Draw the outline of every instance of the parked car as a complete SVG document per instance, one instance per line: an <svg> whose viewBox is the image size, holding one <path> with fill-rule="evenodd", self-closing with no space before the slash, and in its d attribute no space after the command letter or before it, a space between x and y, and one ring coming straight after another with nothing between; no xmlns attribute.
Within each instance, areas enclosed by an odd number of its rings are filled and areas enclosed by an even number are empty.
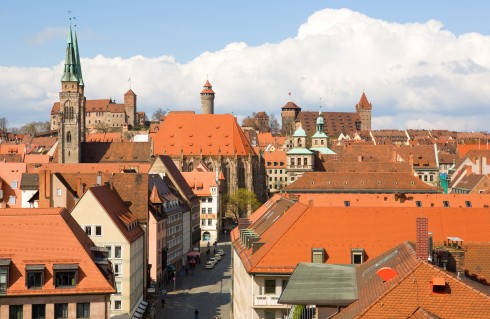
<svg viewBox="0 0 490 319"><path fill-rule="evenodd" d="M224 256L225 254L224 250L223 249L219 249L218 251L217 249L217 254L221 255L219 256Z"/></svg>
<svg viewBox="0 0 490 319"><path fill-rule="evenodd" d="M213 269L216 263L214 260L210 260L208 261L207 261L205 265L205 269Z"/></svg>
<svg viewBox="0 0 490 319"><path fill-rule="evenodd" d="M217 259L218 261L222 259L220 258L222 258L220 254L216 253L213 258Z"/></svg>
<svg viewBox="0 0 490 319"><path fill-rule="evenodd" d="M208 261L212 261L216 263L214 264L218 263L219 259L215 258L217 257L213 257L208 260Z"/></svg>

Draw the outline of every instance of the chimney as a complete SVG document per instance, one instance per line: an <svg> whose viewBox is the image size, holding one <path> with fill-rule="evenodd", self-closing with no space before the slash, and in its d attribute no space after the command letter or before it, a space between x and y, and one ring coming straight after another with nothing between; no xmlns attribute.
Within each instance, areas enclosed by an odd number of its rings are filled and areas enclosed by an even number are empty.
<svg viewBox="0 0 490 319"><path fill-rule="evenodd" d="M38 174L39 174L39 196L38 207L41 208L48 208L52 205L50 205L51 201L51 174L49 170L40 170Z"/></svg>
<svg viewBox="0 0 490 319"><path fill-rule="evenodd" d="M428 259L429 242L428 231L428 217L418 217L416 220L416 257L425 261Z"/></svg>
<svg viewBox="0 0 490 319"><path fill-rule="evenodd" d="M466 166L466 174L467 176L471 174L472 174L472 166Z"/></svg>

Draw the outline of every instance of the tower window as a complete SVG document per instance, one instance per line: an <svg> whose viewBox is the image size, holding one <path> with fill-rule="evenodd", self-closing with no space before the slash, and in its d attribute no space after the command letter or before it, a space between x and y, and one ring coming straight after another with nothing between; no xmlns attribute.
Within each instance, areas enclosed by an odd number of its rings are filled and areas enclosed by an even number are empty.
<svg viewBox="0 0 490 319"><path fill-rule="evenodd" d="M68 130L66 138L67 142L67 143L71 143L72 138L71 137L71 132L69 131Z"/></svg>

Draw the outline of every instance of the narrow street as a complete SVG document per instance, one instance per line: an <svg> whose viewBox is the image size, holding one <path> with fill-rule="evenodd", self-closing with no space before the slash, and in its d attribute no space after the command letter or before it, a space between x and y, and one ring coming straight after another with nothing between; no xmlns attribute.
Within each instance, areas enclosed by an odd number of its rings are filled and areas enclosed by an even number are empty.
<svg viewBox="0 0 490 319"><path fill-rule="evenodd" d="M223 236L222 241L218 243L218 249L223 249L226 253L213 269L205 269L204 265L207 259L206 254L202 253L201 264L198 264L193 274L189 273L188 275L182 274L178 276L175 285L175 290L173 283L166 286L167 293L165 299L165 303L163 309L160 301L155 303L156 308L155 319L170 319L172 318L195 319L195 309L199 310L198 319L213 319L217 316L221 319L230 319L230 300L231 278L231 264L229 236Z"/></svg>

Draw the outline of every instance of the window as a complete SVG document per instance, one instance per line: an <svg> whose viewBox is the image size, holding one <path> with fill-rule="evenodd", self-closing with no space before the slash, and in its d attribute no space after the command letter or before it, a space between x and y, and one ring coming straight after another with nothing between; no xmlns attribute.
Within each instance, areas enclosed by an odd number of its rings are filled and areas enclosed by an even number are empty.
<svg viewBox="0 0 490 319"><path fill-rule="evenodd" d="M122 308L122 304L121 300L114 300L114 309L117 310L121 310Z"/></svg>
<svg viewBox="0 0 490 319"><path fill-rule="evenodd" d="M116 292L117 294L121 294L122 292L122 283L120 282L116 282Z"/></svg>
<svg viewBox="0 0 490 319"><path fill-rule="evenodd" d="M10 305L9 308L9 319L23 319L23 305Z"/></svg>
<svg viewBox="0 0 490 319"><path fill-rule="evenodd" d="M277 318L275 316L275 311L273 311L265 310L264 313L264 319L273 319Z"/></svg>
<svg viewBox="0 0 490 319"><path fill-rule="evenodd" d="M443 206L445 207L449 207L450 206L448 201L443 201Z"/></svg>
<svg viewBox="0 0 490 319"><path fill-rule="evenodd" d="M208 226L212 226L212 219L208 219Z"/></svg>
<svg viewBox="0 0 490 319"><path fill-rule="evenodd" d="M208 209L207 213L210 214L212 214L212 208L208 208Z"/></svg>
<svg viewBox="0 0 490 319"><path fill-rule="evenodd" d="M71 143L72 138L71 135L71 131L70 133L68 130L66 138L67 142L67 143Z"/></svg>
<svg viewBox="0 0 490 319"><path fill-rule="evenodd" d="M421 201L416 201L416 207L422 207L422 205Z"/></svg>
<svg viewBox="0 0 490 319"><path fill-rule="evenodd" d="M61 188L57 188L56 192L57 196L62 196L62 192Z"/></svg>
<svg viewBox="0 0 490 319"><path fill-rule="evenodd" d="M364 249L362 248L352 248L351 251L351 260L352 264L362 264L364 261Z"/></svg>
<svg viewBox="0 0 490 319"><path fill-rule="evenodd" d="M350 205L350 201L344 201L344 205L345 207L349 207Z"/></svg>
<svg viewBox="0 0 490 319"><path fill-rule="evenodd" d="M108 253L108 257L106 258L112 258L112 246L105 246L106 249L107 247Z"/></svg>
<svg viewBox="0 0 490 319"><path fill-rule="evenodd" d="M9 205L14 205L16 202L16 196L10 196L9 199Z"/></svg>
<svg viewBox="0 0 490 319"><path fill-rule="evenodd" d="M471 208L472 206L471 201L465 201L465 204L467 208Z"/></svg>
<svg viewBox="0 0 490 319"><path fill-rule="evenodd" d="M42 286L44 282L44 265L28 265L26 266L27 278L27 288L42 288Z"/></svg>
<svg viewBox="0 0 490 319"><path fill-rule="evenodd" d="M71 287L76 286L78 277L78 264L55 264L53 266L55 281L55 287L59 288L66 287Z"/></svg>
<svg viewBox="0 0 490 319"><path fill-rule="evenodd" d="M114 247L115 253L115 258L119 259L122 258L122 250L121 246L116 246Z"/></svg>
<svg viewBox="0 0 490 319"><path fill-rule="evenodd" d="M55 315L55 319L62 318L68 318L68 304L66 303L59 303L61 304L56 304L54 305Z"/></svg>
<svg viewBox="0 0 490 319"><path fill-rule="evenodd" d="M122 264L116 263L114 265L114 275L117 277L122 276Z"/></svg>
<svg viewBox="0 0 490 319"><path fill-rule="evenodd" d="M206 214L206 208L202 208L201 211L202 214Z"/></svg>
<svg viewBox="0 0 490 319"><path fill-rule="evenodd" d="M77 303L77 318L89 318L90 316L90 303Z"/></svg>
<svg viewBox="0 0 490 319"><path fill-rule="evenodd" d="M207 220L203 219L202 219L201 223L202 221L202 226L205 226L206 225L206 221Z"/></svg>
<svg viewBox="0 0 490 319"><path fill-rule="evenodd" d="M8 268L6 267L0 267L0 294L5 294L7 290L8 286Z"/></svg>
<svg viewBox="0 0 490 319"><path fill-rule="evenodd" d="M45 319L45 304L33 304L32 307L32 319Z"/></svg>
<svg viewBox="0 0 490 319"><path fill-rule="evenodd" d="M18 181L16 180L12 180L10 184L11 188L13 189L17 189L18 187Z"/></svg>
<svg viewBox="0 0 490 319"><path fill-rule="evenodd" d="M264 293L267 294L275 294L276 292L276 284L275 279L266 279L264 283Z"/></svg>
<svg viewBox="0 0 490 319"><path fill-rule="evenodd" d="M102 236L102 226L95 226L95 235L98 236Z"/></svg>
<svg viewBox="0 0 490 319"><path fill-rule="evenodd" d="M88 236L91 236L92 234L92 226L85 226L84 229L85 227L85 231Z"/></svg>

